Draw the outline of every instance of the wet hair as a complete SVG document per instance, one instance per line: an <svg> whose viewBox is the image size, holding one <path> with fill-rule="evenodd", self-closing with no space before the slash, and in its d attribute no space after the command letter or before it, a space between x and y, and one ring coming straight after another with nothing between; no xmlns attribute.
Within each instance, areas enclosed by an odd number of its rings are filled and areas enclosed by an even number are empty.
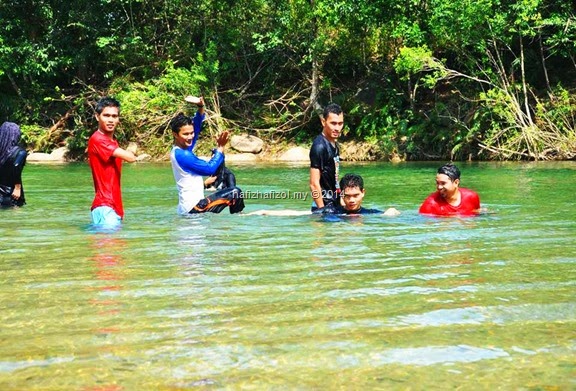
<svg viewBox="0 0 576 391"><path fill-rule="evenodd" d="M105 107L116 107L120 110L120 102L114 98L112 97L107 97L109 96L101 98L98 102L97 102L95 110L97 114L101 114Z"/></svg>
<svg viewBox="0 0 576 391"><path fill-rule="evenodd" d="M189 116L186 116L184 113L180 112L170 121L170 126L172 130L174 133L178 133L183 126L189 125L193 125L193 118Z"/></svg>
<svg viewBox="0 0 576 391"><path fill-rule="evenodd" d="M342 110L340 106L338 104L334 103L330 103L324 108L323 113L323 118L326 119L329 115L331 113L338 115L342 114Z"/></svg>
<svg viewBox="0 0 576 391"><path fill-rule="evenodd" d="M363 179L360 175L351 173L348 173L343 176L339 183L340 185L340 189L345 190L343 189L357 187L361 190L364 190L364 184Z"/></svg>
<svg viewBox="0 0 576 391"><path fill-rule="evenodd" d="M455 179L460 179L460 172L458 168L453 164L451 163L447 163L439 168L437 171L438 174L442 174L446 175L453 181L457 180Z"/></svg>

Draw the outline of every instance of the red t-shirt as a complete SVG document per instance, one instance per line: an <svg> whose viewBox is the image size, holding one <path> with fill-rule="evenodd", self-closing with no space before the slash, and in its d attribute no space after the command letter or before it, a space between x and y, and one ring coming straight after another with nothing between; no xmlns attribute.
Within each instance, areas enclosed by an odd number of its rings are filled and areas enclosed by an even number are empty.
<svg viewBox="0 0 576 391"><path fill-rule="evenodd" d="M122 159L112 156L113 152L120 146L117 141L108 137L98 130L90 137L88 144L88 154L89 162L92 172L95 191L95 197L91 207L91 210L101 206L110 206L122 219L124 215L121 193L120 181L121 177Z"/></svg>
<svg viewBox="0 0 576 391"><path fill-rule="evenodd" d="M419 212L423 214L444 215L452 215L456 214L463 215L472 215L477 214L480 207L480 200L477 193L469 189L463 188L459 188L461 196L461 203L457 206L453 206L451 205L441 197L440 193L437 191L428 196L420 207Z"/></svg>

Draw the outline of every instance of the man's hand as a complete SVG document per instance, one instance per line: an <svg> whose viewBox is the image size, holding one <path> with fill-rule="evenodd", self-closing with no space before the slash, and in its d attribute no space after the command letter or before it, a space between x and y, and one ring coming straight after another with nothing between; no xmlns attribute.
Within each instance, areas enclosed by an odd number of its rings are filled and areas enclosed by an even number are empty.
<svg viewBox="0 0 576 391"><path fill-rule="evenodd" d="M15 184L14 189L12 193L12 197L15 201L16 200L20 199L21 195L21 184Z"/></svg>
<svg viewBox="0 0 576 391"><path fill-rule="evenodd" d="M401 214L402 213L395 208L392 207L388 209L383 213L383 215L390 216L396 216Z"/></svg>
<svg viewBox="0 0 576 391"><path fill-rule="evenodd" d="M198 108L197 110L200 115L204 115L205 111L204 105L205 105L204 99L202 96L198 97L190 95L189 95L185 97L185 101L192 104L196 104Z"/></svg>
<svg viewBox="0 0 576 391"><path fill-rule="evenodd" d="M204 182L205 187L209 187L216 181L217 177L215 176L210 176L205 179Z"/></svg>
<svg viewBox="0 0 576 391"><path fill-rule="evenodd" d="M229 132L227 131L223 131L217 136L216 140L218 148L220 151L222 153L225 146L229 140Z"/></svg>
<svg viewBox="0 0 576 391"><path fill-rule="evenodd" d="M185 97L185 101L192 104L200 105L204 105L203 98L190 95Z"/></svg>

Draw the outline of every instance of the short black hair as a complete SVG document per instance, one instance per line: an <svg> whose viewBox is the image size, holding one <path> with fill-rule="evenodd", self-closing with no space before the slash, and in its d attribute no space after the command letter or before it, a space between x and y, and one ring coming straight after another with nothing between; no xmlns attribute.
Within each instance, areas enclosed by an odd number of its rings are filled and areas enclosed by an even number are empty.
<svg viewBox="0 0 576 391"><path fill-rule="evenodd" d="M112 97L107 96L102 98L97 102L95 110L97 114L101 114L105 107L116 107L120 110L120 102L116 99Z"/></svg>
<svg viewBox="0 0 576 391"><path fill-rule="evenodd" d="M446 175L453 181L457 180L455 179L460 179L460 175L461 175L460 171L455 165L451 163L447 163L439 168L437 171L437 174L442 174Z"/></svg>
<svg viewBox="0 0 576 391"><path fill-rule="evenodd" d="M188 116L187 117L184 113L180 112L170 121L170 126L172 130L174 133L178 133L182 127L188 125L192 125L193 121L192 117Z"/></svg>
<svg viewBox="0 0 576 391"><path fill-rule="evenodd" d="M339 183L341 191L342 190L346 188L352 187L357 187L361 190L364 190L364 184L363 179L360 175L351 173L346 173L342 178Z"/></svg>
<svg viewBox="0 0 576 391"><path fill-rule="evenodd" d="M342 114L342 109L338 104L334 103L330 103L324 108L323 113L323 118L326 119L329 115L331 113L338 115Z"/></svg>

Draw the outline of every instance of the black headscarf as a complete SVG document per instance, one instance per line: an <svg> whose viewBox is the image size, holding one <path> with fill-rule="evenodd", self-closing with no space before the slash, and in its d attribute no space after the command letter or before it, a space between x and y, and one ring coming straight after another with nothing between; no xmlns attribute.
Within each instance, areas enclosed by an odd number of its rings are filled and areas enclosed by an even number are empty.
<svg viewBox="0 0 576 391"><path fill-rule="evenodd" d="M16 124L12 122L4 122L0 127L0 166L2 166L7 159L11 156L14 151L18 146L21 134L20 127Z"/></svg>

